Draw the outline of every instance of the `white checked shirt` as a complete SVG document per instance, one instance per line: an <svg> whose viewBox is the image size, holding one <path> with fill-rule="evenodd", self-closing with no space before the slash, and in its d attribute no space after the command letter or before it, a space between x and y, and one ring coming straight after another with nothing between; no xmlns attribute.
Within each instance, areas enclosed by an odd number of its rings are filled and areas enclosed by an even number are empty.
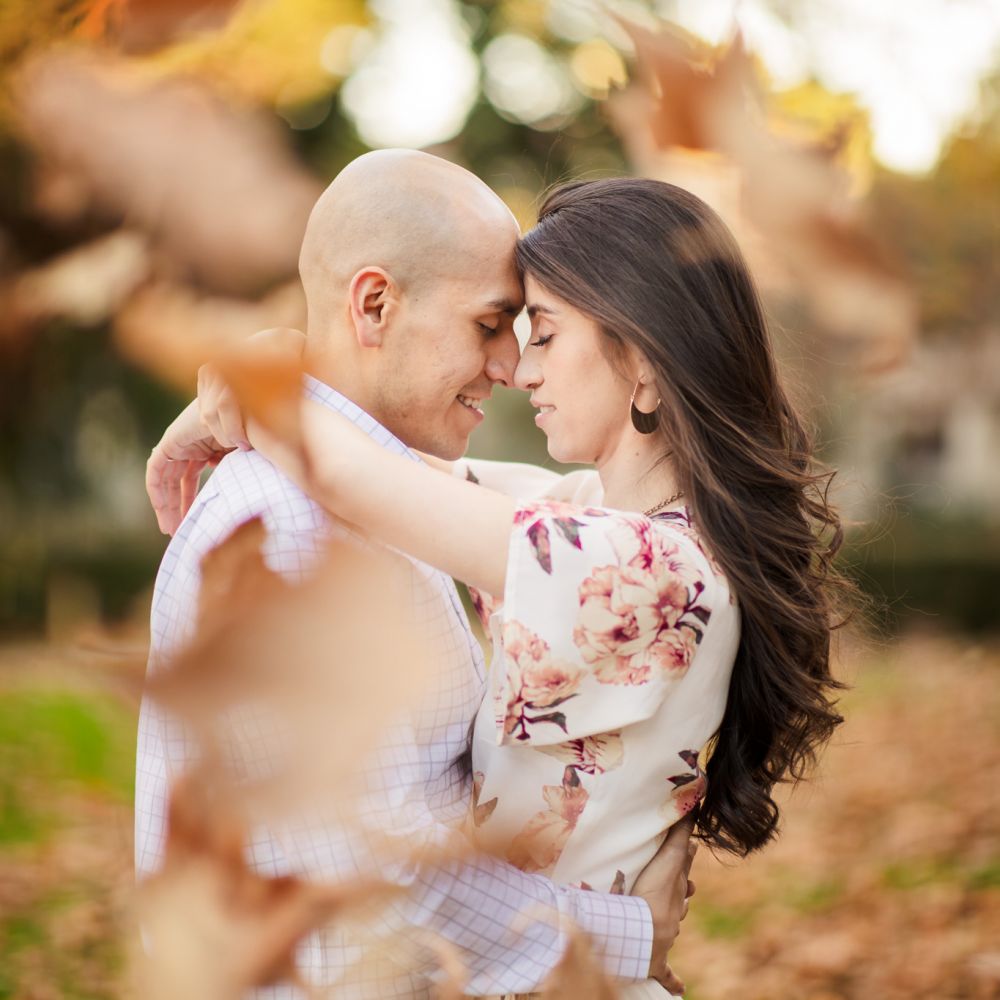
<svg viewBox="0 0 1000 1000"><path fill-rule="evenodd" d="M402 928L417 942L430 931L457 948L470 973L468 995L523 993L537 988L561 958L567 937L551 918L553 910L591 934L611 975L628 980L646 978L653 932L648 908L642 899L567 888L488 858L442 866L417 866L398 878L409 890L385 920L384 933ZM372 790L373 816L401 815L432 842L453 829L466 814L473 789L468 759L471 726L486 691L483 658L450 577L414 560L414 592L433 652L441 664L435 692L412 725L394 728L389 749L375 756L366 767L367 787ZM325 540L336 530L322 510L257 452L234 452L220 463L167 548L157 577L152 607L150 671L165 662L194 632L202 557L250 517L261 516L268 532L264 558L272 570L299 580L315 566ZM139 878L156 870L163 860L169 780L193 760L196 750L176 725L146 698L140 710L136 776L136 867ZM310 936L300 949L297 962L304 977L318 986L336 986L338 997L429 997L436 964L430 951L415 971L358 966L358 947L333 928ZM290 839L259 830L248 846L249 863L263 875L303 874L324 880L352 880L362 873L386 869L352 838L334 829ZM306 378L305 396L345 415L389 451L420 461L406 446L366 413L322 382ZM289 986L266 991L268 997L301 995Z"/></svg>

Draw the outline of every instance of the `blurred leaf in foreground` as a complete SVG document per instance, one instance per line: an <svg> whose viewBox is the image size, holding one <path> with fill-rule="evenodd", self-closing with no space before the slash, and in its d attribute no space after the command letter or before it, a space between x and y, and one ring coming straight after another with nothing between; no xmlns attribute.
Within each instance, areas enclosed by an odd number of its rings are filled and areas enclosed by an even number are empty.
<svg viewBox="0 0 1000 1000"><path fill-rule="evenodd" d="M404 619L410 578L399 558L343 542L332 542L313 576L296 585L267 568L262 550L267 536L260 519L245 522L204 559L198 632L170 665L150 678L150 693L170 712L190 726L205 757L228 774L236 794L256 818L286 818L293 812L326 803L338 814L341 800L357 790L358 762L375 749L388 725L425 690L432 670L418 643L416 627Z"/></svg>
<svg viewBox="0 0 1000 1000"><path fill-rule="evenodd" d="M39 205L64 221L88 215L111 221L127 219L130 227L147 235L161 261L161 272L175 274L225 294L249 295L294 275L302 233L321 186L295 160L277 127L246 110L235 110L194 79L153 81L125 60L58 49L30 59L21 72L16 91L19 130L40 161Z"/></svg>
<svg viewBox="0 0 1000 1000"><path fill-rule="evenodd" d="M374 880L359 880L347 885L325 885L292 876L267 878L250 871L243 857L246 828L223 798L216 798L204 770L176 784L171 795L168 838L163 869L140 887L137 913L151 953L135 960L137 994L149 1000L222 1000L243 997L248 989L284 980L295 981L294 948L306 934L355 904L369 906L375 898L386 898L397 890Z"/></svg>
<svg viewBox="0 0 1000 1000"><path fill-rule="evenodd" d="M827 331L859 346L858 352L869 367L885 367L901 360L915 335L916 306L898 263L864 226L858 203L848 198L849 182L830 149L810 148L778 136L766 123L762 97L753 66L739 39L716 56L663 26L657 33L626 23L636 49L639 79L610 103L613 120L640 172L671 180L671 151L686 149L722 154L740 173L741 208L754 229L766 240L768 251L790 274L796 291L805 295Z"/></svg>

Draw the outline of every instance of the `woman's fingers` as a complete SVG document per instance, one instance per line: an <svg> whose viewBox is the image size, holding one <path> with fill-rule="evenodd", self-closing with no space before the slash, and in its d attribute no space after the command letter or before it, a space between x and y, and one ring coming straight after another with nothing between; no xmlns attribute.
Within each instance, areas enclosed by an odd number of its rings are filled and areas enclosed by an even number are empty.
<svg viewBox="0 0 1000 1000"><path fill-rule="evenodd" d="M202 427L196 402L192 402L178 416L168 428L151 453L146 465L146 489L161 531L173 535L194 499L200 474L207 465L213 464L227 451Z"/></svg>
<svg viewBox="0 0 1000 1000"><path fill-rule="evenodd" d="M206 429L220 444L227 448L240 448L246 450L250 448L243 415L235 395L225 382L216 367L210 363L200 367L198 373L198 404L200 418Z"/></svg>
<svg viewBox="0 0 1000 1000"><path fill-rule="evenodd" d="M157 519L159 529L165 534L172 535L180 523L181 493L181 481L187 472L189 464L187 460L173 460L168 457L161 445L156 445L147 462L146 479L147 493Z"/></svg>

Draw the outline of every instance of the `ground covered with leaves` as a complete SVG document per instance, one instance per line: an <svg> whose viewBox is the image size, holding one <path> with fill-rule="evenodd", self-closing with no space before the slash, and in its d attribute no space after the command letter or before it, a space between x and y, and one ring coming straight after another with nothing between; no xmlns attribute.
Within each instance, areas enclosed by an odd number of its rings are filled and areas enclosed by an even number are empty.
<svg viewBox="0 0 1000 1000"><path fill-rule="evenodd" d="M747 862L717 861L703 850L694 864L698 892L673 958L693 1000L902 1000L1000 997L1000 647L913 636L889 645L852 646L843 669L854 687L843 703L847 720L814 780L784 798L784 833L779 843ZM125 972L132 873L130 798L141 659L131 651L24 645L0 650L0 998L96 998L128 995Z"/></svg>

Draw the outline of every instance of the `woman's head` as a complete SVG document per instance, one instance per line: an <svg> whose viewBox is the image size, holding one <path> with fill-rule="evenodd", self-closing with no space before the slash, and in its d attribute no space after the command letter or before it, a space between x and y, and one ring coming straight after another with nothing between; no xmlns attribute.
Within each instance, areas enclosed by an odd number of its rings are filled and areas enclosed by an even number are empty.
<svg viewBox="0 0 1000 1000"><path fill-rule="evenodd" d="M565 461L600 461L601 454L636 433L629 419L629 397L638 382L637 408L657 411L658 429L645 440L670 459L676 485L684 491L700 530L728 578L741 607L742 637L726 713L708 764L709 788L699 823L703 837L721 847L743 853L765 844L776 831L777 808L769 792L787 773L797 777L840 720L830 702L829 643L832 612L831 585L843 586L829 564L840 543L840 523L825 499L830 477L811 471L812 443L780 384L761 305L743 257L725 225L703 201L676 186L641 178L571 183L553 191L542 206L538 225L523 238L516 253L529 307L541 305L557 315L538 312L515 379L538 403L556 407L537 418L549 437L552 456Z"/></svg>
<svg viewBox="0 0 1000 1000"><path fill-rule="evenodd" d="M657 407L664 447L671 447L685 417L734 424L763 419L775 424L774 374L765 324L753 284L736 243L717 215L697 197L672 185L641 178L570 183L554 191L543 204L538 225L521 240L516 256L525 281L527 305L535 310L532 337L517 370L516 384L532 391L534 401L555 406L557 411L540 419L553 447L567 451L579 440L583 447L574 454L552 454L563 461L595 461L586 451L604 429L605 410L614 408L615 424L628 433L630 396L638 384L637 405L643 412ZM599 346L604 365L591 358L595 346Z"/></svg>

